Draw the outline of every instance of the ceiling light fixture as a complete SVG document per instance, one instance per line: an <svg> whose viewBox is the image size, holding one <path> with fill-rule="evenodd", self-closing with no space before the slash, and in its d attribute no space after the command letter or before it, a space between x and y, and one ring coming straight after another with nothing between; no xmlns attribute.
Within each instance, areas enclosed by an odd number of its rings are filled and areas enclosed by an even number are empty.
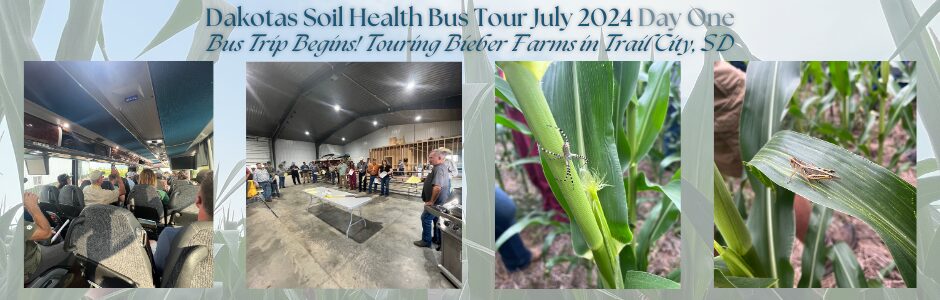
<svg viewBox="0 0 940 300"><path fill-rule="evenodd" d="M342 137L341 140L344 141L347 139L344 137Z"/></svg>
<svg viewBox="0 0 940 300"><path fill-rule="evenodd" d="M415 121L420 121L422 117L419 115L415 117Z"/></svg>
<svg viewBox="0 0 940 300"><path fill-rule="evenodd" d="M375 120L372 122L373 126L377 126L377 124L378 124L376 120Z"/></svg>
<svg viewBox="0 0 940 300"><path fill-rule="evenodd" d="M71 126L67 123L63 123L62 126L63 128L67 129Z"/></svg>
<svg viewBox="0 0 940 300"><path fill-rule="evenodd" d="M308 136L310 135L309 131L305 131L305 135L309 135Z"/></svg>
<svg viewBox="0 0 940 300"><path fill-rule="evenodd" d="M337 104L334 104L334 110L336 111L340 111L341 107Z"/></svg>
<svg viewBox="0 0 940 300"><path fill-rule="evenodd" d="M406 88L407 90L411 90L414 89L415 85L415 82L413 81L411 81L407 83Z"/></svg>

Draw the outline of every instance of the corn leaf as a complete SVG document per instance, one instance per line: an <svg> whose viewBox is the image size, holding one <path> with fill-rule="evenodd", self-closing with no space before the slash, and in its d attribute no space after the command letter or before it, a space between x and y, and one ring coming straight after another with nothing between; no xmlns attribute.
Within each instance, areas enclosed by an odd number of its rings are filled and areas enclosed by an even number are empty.
<svg viewBox="0 0 940 300"><path fill-rule="evenodd" d="M615 133L617 140L617 148L622 170L626 169L631 157L630 150L630 141L627 136L626 127L626 119L627 108L631 101L636 101L636 84L639 74L641 62L614 62L615 94L616 92L617 109L614 116Z"/></svg>
<svg viewBox="0 0 940 300"><path fill-rule="evenodd" d="M622 175L614 132L614 115L616 102L612 101L613 95L613 68L611 62L556 62L549 67L543 78L542 88L558 127L565 131L571 145L572 152L586 156L588 160L587 168L598 178L604 178L609 186L599 191L598 196L613 237L622 243L626 243L633 239L629 224L625 189L619 179ZM575 167L583 164L573 160L571 173L579 171ZM543 125L529 122L530 128Z"/></svg>
<svg viewBox="0 0 940 300"><path fill-rule="evenodd" d="M770 138L773 133L781 129L781 116L800 81L800 64L796 62L752 62L748 65L745 96L740 121L740 139L742 159L747 162ZM788 259L794 235L794 225L792 205L792 194L785 190L777 188L772 185L765 185L754 176L747 176L755 194L754 202L747 221L756 253L757 263L752 264L758 277L777 278L781 287L793 287L793 271Z"/></svg>
<svg viewBox="0 0 940 300"><path fill-rule="evenodd" d="M744 220L738 212L733 202L732 197L716 165L714 168L714 183L713 187L715 203L714 208L714 223L728 247L739 253L747 253L753 250L752 241Z"/></svg>
<svg viewBox="0 0 940 300"><path fill-rule="evenodd" d="M754 278L730 276L725 275L718 269L714 269L715 285L716 288L770 288L777 284L777 280L773 278Z"/></svg>
<svg viewBox="0 0 940 300"><path fill-rule="evenodd" d="M516 99L508 82L502 78L495 76L495 93L497 98L501 99L510 104L514 108L518 109L518 103Z"/></svg>
<svg viewBox="0 0 940 300"><path fill-rule="evenodd" d="M865 278L864 272L857 260L851 248L843 242L834 244L831 250L830 255L833 261L833 271L835 275L837 287L844 288L868 288L867 281Z"/></svg>
<svg viewBox="0 0 940 300"><path fill-rule="evenodd" d="M804 288L816 288L821 287L821 281L825 272L825 268L827 248L825 242L825 235L826 231L829 226L832 214L832 210L824 206L818 205L813 205L812 213L810 217L809 224L805 237L804 251L801 258L801 277L797 287Z"/></svg>
<svg viewBox="0 0 940 300"><path fill-rule="evenodd" d="M624 274L625 289L679 289L680 287L679 283L649 273L637 271L626 271Z"/></svg>
<svg viewBox="0 0 940 300"><path fill-rule="evenodd" d="M530 135L532 134L528 127L524 124L515 120L510 119L503 115L499 114L495 115L495 123L498 124L526 135Z"/></svg>
<svg viewBox="0 0 940 300"><path fill-rule="evenodd" d="M916 200L917 192L915 188L888 170L839 146L802 134L790 131L782 131L777 133L754 157L748 164L749 172L760 174L762 179L790 190L813 202L856 217L868 224L878 233L888 247L908 288L916 287ZM809 182L798 175L794 176L789 160L791 156L818 167L836 170L836 175L841 178L834 180Z"/></svg>
<svg viewBox="0 0 940 300"><path fill-rule="evenodd" d="M656 204L650 212L637 237L637 248L635 253L637 264L636 269L642 271L647 271L648 257L650 247L672 227L678 219L679 215L679 210L668 198L664 197L660 202Z"/></svg>
<svg viewBox="0 0 940 300"><path fill-rule="evenodd" d="M630 154L631 158L630 162L637 162L645 156L653 145L661 130L665 120L669 104L669 93L671 84L670 79L674 62L654 62L650 67L648 73L648 78L649 82L642 94L637 100L635 121L634 119L635 136L626 137L632 141Z"/></svg>
<svg viewBox="0 0 940 300"><path fill-rule="evenodd" d="M89 60L91 59L100 34L101 18L103 10L104 0L89 1L71 0L69 6L69 15L64 29L60 38L59 44L56 55L56 60Z"/></svg>

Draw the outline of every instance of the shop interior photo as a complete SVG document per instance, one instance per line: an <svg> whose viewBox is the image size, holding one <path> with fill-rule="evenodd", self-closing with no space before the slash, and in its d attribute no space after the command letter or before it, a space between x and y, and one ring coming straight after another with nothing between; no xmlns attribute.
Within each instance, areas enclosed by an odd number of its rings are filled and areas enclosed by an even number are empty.
<svg viewBox="0 0 940 300"><path fill-rule="evenodd" d="M246 123L247 282L249 288L379 288L444 289L461 287L463 151L461 102L462 72L461 63L391 62L259 62L247 64Z"/></svg>

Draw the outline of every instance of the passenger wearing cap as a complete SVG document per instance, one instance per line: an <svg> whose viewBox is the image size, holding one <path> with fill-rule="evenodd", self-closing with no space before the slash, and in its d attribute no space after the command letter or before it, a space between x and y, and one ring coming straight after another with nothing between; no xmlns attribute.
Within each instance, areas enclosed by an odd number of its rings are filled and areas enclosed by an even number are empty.
<svg viewBox="0 0 940 300"><path fill-rule="evenodd" d="M87 177L91 184L83 188L83 190L86 206L94 204L108 204L117 203L119 200L119 196L126 193L126 187L121 179L117 181L119 185L118 189L110 190L102 189L101 185L104 181L104 175L102 171L95 170ZM112 167L111 174L119 174L116 168Z"/></svg>
<svg viewBox="0 0 940 300"><path fill-rule="evenodd" d="M60 174L57 178L57 184L58 182L57 189L61 189L61 188L67 185L69 185L70 176L68 174L62 173L64 174Z"/></svg>

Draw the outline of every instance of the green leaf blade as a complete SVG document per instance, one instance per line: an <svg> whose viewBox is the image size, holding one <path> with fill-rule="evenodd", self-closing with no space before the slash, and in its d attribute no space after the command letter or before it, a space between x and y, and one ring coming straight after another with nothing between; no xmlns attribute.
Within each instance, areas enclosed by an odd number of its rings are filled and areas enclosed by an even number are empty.
<svg viewBox="0 0 940 300"><path fill-rule="evenodd" d="M767 179L817 204L825 206L860 219L872 227L884 241L896 262L907 287L916 287L916 189L888 170L866 159L830 143L802 134L790 131L780 131L767 144L748 164L750 171L760 173ZM797 175L789 178L793 173L789 163L791 156L818 167L835 170L840 179L815 182L809 182Z"/></svg>

